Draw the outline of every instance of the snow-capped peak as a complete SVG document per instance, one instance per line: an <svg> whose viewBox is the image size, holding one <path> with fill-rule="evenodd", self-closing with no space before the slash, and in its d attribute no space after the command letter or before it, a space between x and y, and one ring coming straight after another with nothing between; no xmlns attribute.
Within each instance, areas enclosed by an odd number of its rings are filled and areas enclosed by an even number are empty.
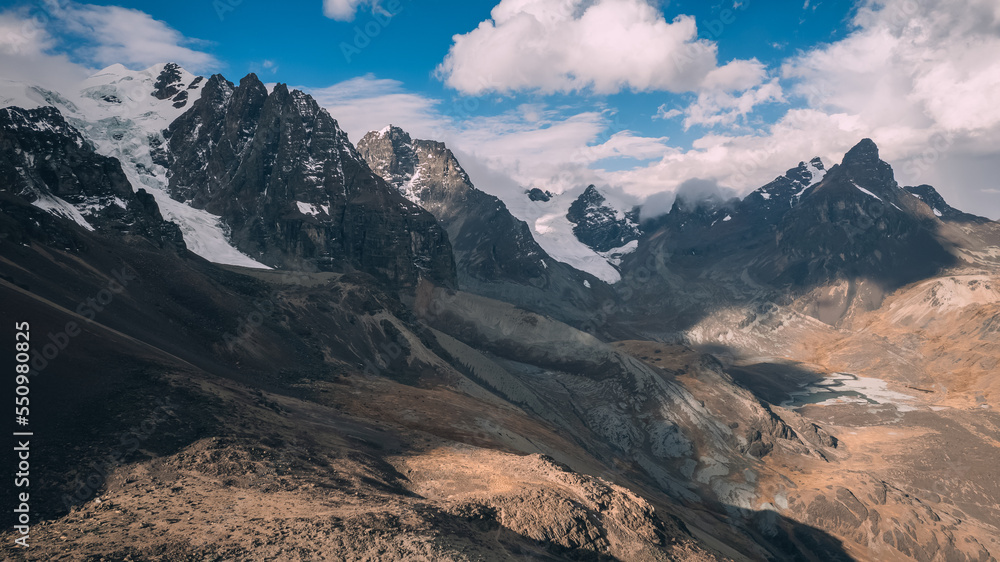
<svg viewBox="0 0 1000 562"><path fill-rule="evenodd" d="M623 238L621 246L601 252L583 242L574 231L576 225L567 216L571 206L588 192L589 186L581 186L561 193L547 193L548 200L541 204L531 198L522 189L512 194L492 193L502 198L512 214L527 223L537 243L553 258L594 276L608 283L616 283L622 278L617 268L623 257L637 249L637 242L630 237ZM627 217L625 209L630 208L627 201L610 191L602 192L595 188L590 194L596 193L602 200L598 207L604 207L603 217L628 228L635 226L632 219ZM484 181L483 185L489 188L491 183Z"/></svg>

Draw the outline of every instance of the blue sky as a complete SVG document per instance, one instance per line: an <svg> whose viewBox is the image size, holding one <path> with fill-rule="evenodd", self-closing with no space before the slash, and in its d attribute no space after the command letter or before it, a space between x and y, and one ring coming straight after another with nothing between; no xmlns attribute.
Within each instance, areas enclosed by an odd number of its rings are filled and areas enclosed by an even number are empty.
<svg viewBox="0 0 1000 562"><path fill-rule="evenodd" d="M438 0L422 2L399 0L400 12L349 64L340 53L339 43L354 41L356 29L376 19L369 8L361 6L353 21L338 21L323 17L320 2L299 0L276 5L260 0L177 0L168 3L145 0L123 3L97 1L90 4L109 6L117 5L140 10L180 31L185 37L205 41L201 48L219 58L222 73L242 76L262 60L271 59L282 65L281 77L284 81L322 85L337 82L366 72L403 81L417 89L438 87L441 81L433 79L432 71L448 52L453 35L469 32L489 16L496 0L462 2ZM676 0L661 5L667 19L683 14L693 15L700 23L699 36L718 41L720 57L725 60L756 57L765 62L777 62L794 50L807 48L818 42L833 40L843 35L852 6L850 1L825 0L808 7L782 2L747 1L743 9L733 9L735 22L725 25L719 19L723 9L732 9L732 3ZM22 2L0 2L3 6L32 6Z"/></svg>
<svg viewBox="0 0 1000 562"><path fill-rule="evenodd" d="M187 46L213 55L216 63L190 69L197 73L222 73L235 83L248 72L255 72L266 82L278 81L302 87L320 88L363 75L400 81L410 91L447 101L467 96L445 86L434 72L452 46L452 36L469 32L489 17L496 0L462 2L437 0L422 2L397 0L397 14L391 19L362 4L351 22L324 18L320 2L297 0L279 5L258 0L178 0L167 3L146 0L126 3L92 1L92 5L121 6L139 10L179 31L188 41ZM852 2L828 0L809 6L789 6L784 2L748 2L734 10L733 3L686 1L665 2L660 8L668 21L679 15L693 15L699 23L698 36L717 43L720 61L756 58L766 64L776 64L789 54L844 35ZM692 140L699 131L688 132L678 123L652 119L660 105L683 107L693 95L631 91L603 96L584 91L565 95L542 95L530 93L509 93L503 96L485 96L475 113L486 114L502 111L523 103L547 103L579 108L604 103L620 112L618 123L648 134L667 135L681 143ZM64 33L61 45L77 63L95 64L72 49L80 39ZM25 6L35 13L46 13L44 8L21 3L4 3L10 6ZM374 37L363 32L365 28L378 30ZM723 9L733 14L724 18Z"/></svg>
<svg viewBox="0 0 1000 562"><path fill-rule="evenodd" d="M696 178L736 192L747 192L801 160L818 155L833 164L860 138L873 137L904 183L933 183L958 205L1000 216L1000 111L987 93L1000 86L1000 9L994 0L798 0L794 2L658 0L496 0L463 2L439 0L298 0L279 4L254 0L194 0L78 3L0 2L0 67L5 77L51 82L117 62L136 69L173 59L197 74L221 73L234 82L252 70L266 82L283 82L314 94L356 141L366 131L393 122L419 137L442 139L460 154L473 177L490 178L484 188L502 192L504 184L569 191L593 182L636 202Z"/></svg>

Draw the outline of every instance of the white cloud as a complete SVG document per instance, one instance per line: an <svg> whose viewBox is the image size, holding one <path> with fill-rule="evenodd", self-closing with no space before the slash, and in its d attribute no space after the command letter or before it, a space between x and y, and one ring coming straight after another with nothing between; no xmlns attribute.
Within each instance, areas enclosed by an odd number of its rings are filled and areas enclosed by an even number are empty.
<svg viewBox="0 0 1000 562"><path fill-rule="evenodd" d="M690 150L674 148L666 151L662 159L648 166L606 174L610 182L637 196L645 197L664 191L674 191L688 180L697 178L716 183L723 188L745 193L766 183L800 161L820 155L828 164L838 162L848 148L866 136L867 132L859 120L846 114L830 114L810 109L791 110L763 134L708 134L696 140Z"/></svg>
<svg viewBox="0 0 1000 562"><path fill-rule="evenodd" d="M24 13L9 11L0 13L0 53L8 56L13 55L27 56L39 54L52 46L52 38L46 30L44 20L35 17L31 17Z"/></svg>
<svg viewBox="0 0 1000 562"><path fill-rule="evenodd" d="M379 0L324 0L323 5L324 15L329 18L339 21L352 21L355 17L357 10L364 5L371 5L373 10L379 8Z"/></svg>
<svg viewBox="0 0 1000 562"><path fill-rule="evenodd" d="M776 103L786 101L781 87L776 78L771 81L737 95L718 90L712 90L699 93L697 101L684 110L685 118L683 123L686 130L696 125L709 127L716 126L727 126L735 124L738 119L744 119L758 106L765 103ZM668 111L662 118L667 118Z"/></svg>
<svg viewBox="0 0 1000 562"><path fill-rule="evenodd" d="M644 137L616 126L613 115L609 111L580 113L564 116L553 112L536 121L525 120L515 111L494 116L468 119L446 136L450 143L496 170L501 170L522 185L541 188L558 194L590 183L609 184L604 173L591 168L592 164L607 159L631 159L646 160L659 157L668 149L667 138Z"/></svg>
<svg viewBox="0 0 1000 562"><path fill-rule="evenodd" d="M415 138L439 140L465 156L463 162L479 170L491 168L495 176L504 175L511 185L536 186L558 193L592 183L607 184L604 173L590 168L593 163L608 159L630 159L647 160L659 158L669 149L667 137L644 137L622 127L613 111L607 110L573 112L537 103L525 104L498 114L482 116L488 109L480 99L468 98L447 103L407 91L400 82L368 75L342 82L326 88L304 88L326 108L355 143L367 132L392 124L401 127Z"/></svg>
<svg viewBox="0 0 1000 562"><path fill-rule="evenodd" d="M982 172L982 159L977 158L978 175L963 175L962 167L952 164L972 157L991 156L994 171L1000 176L1000 107L994 98L1000 84L1000 4L992 0L870 0L860 7L854 21L856 30L841 41L815 49L788 61L783 68L784 77L798 81L793 92L806 98L812 106L830 113L842 112L854 115L879 143L886 158L896 161L899 180L908 183L935 183L944 194L973 202L969 195ZM1000 208L995 201L987 201L994 216L1000 214Z"/></svg>
<svg viewBox="0 0 1000 562"><path fill-rule="evenodd" d="M203 42L187 38L164 22L154 19L143 11L114 6L45 2L43 10L11 10L0 12L0 68L4 69L3 77L12 80L24 80L39 83L71 83L70 79L77 80L98 68L118 63L135 68L145 68L161 62L175 62L193 72L204 72L221 66L212 55L194 48Z"/></svg>
<svg viewBox="0 0 1000 562"><path fill-rule="evenodd" d="M667 104L663 104L658 107L656 114L652 117L655 119L661 119L668 120L683 115L685 112L678 108L669 108L668 110Z"/></svg>
<svg viewBox="0 0 1000 562"><path fill-rule="evenodd" d="M389 79L381 79L369 74L322 88L300 88L314 97L320 105L328 110L353 142L357 142L367 132L380 129L389 124L396 125L421 138L438 138L446 123L438 109L440 102L405 90L401 82Z"/></svg>
<svg viewBox="0 0 1000 562"><path fill-rule="evenodd" d="M46 26L48 21L30 15L22 11L0 11L0 76L2 80L22 82L38 85L54 90L58 90L77 83L91 73L91 69L73 62L64 54L49 54L55 43Z"/></svg>
<svg viewBox="0 0 1000 562"><path fill-rule="evenodd" d="M646 91L664 90L676 92L693 91L704 87L724 89L744 89L756 85L763 73L763 65L756 61L734 61L722 67L718 66L716 44L698 38L694 17L680 16L669 23L661 11L648 0L502 0L491 12L491 19L481 22L474 31L453 37L454 43L437 71L447 85L464 93L538 91L543 93L566 92L588 89L604 94L625 90Z"/></svg>
<svg viewBox="0 0 1000 562"><path fill-rule="evenodd" d="M764 65L755 58L748 60L736 60L724 66L712 69L705 77L700 86L701 89L711 89L723 91L740 90L745 90L761 83L767 75Z"/></svg>
<svg viewBox="0 0 1000 562"><path fill-rule="evenodd" d="M689 178L705 178L744 193L759 186L798 161L818 155L829 163L837 163L847 149L864 137L872 137L880 146L882 157L894 165L898 181L905 184L931 183L956 205L996 218L1000 215L1000 203L993 193L1000 179L1000 105L994 100L1000 81L1000 4L990 0L868 0L859 7L851 32L841 41L820 45L786 60L781 69L781 82L770 81L737 95L703 91L694 104L683 110L686 125L716 126L737 123L747 110L762 102L780 102L784 96L805 103L805 108L789 110L783 118L753 134L708 134L693 143L691 150L673 149L657 162L645 167L606 174L610 181L640 196L675 188ZM663 118L680 117L682 108L662 105L656 116Z"/></svg>
<svg viewBox="0 0 1000 562"><path fill-rule="evenodd" d="M271 60L266 59L261 63L261 67L265 70L269 71L270 73L275 74L278 72L279 68L278 64Z"/></svg>
<svg viewBox="0 0 1000 562"><path fill-rule="evenodd" d="M198 73L216 69L221 65L213 55L197 49L203 42L188 38L172 27L142 11L118 6L103 6L87 4L69 3L61 5L53 3L46 5L51 25L61 32L72 35L85 41L82 46L74 49L76 55L92 65L105 66L118 63L135 68L145 68L161 62L175 62L190 71Z"/></svg>

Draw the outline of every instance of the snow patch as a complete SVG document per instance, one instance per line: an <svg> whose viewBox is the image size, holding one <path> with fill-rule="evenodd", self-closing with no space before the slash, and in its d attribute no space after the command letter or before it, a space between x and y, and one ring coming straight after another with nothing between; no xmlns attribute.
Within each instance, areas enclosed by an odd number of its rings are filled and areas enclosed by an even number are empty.
<svg viewBox="0 0 1000 562"><path fill-rule="evenodd" d="M638 247L638 240L633 240L621 247L610 250L606 252L598 252L598 254L607 260L609 264L617 268L623 260L625 256L634 252Z"/></svg>
<svg viewBox="0 0 1000 562"><path fill-rule="evenodd" d="M821 169L811 162L806 165L812 175L812 178L808 184L803 186L800 191L793 195L792 200L793 204L798 201L807 189L818 184L825 178L827 171L825 168Z"/></svg>
<svg viewBox="0 0 1000 562"><path fill-rule="evenodd" d="M56 196L41 195L36 201L32 202L33 205L54 215L71 220L79 225L89 231L95 231L94 227L88 223L84 217L76 207L64 200Z"/></svg>
<svg viewBox="0 0 1000 562"><path fill-rule="evenodd" d="M872 192L860 186L855 182L852 181L852 184L860 191L881 202L883 202L883 200Z"/></svg>
<svg viewBox="0 0 1000 562"><path fill-rule="evenodd" d="M421 187L421 179L422 165L418 165L411 176L400 186L399 190L407 199L416 204L421 205L421 200L419 194Z"/></svg>
<svg viewBox="0 0 1000 562"><path fill-rule="evenodd" d="M318 215L320 211L312 204L299 201L296 201L296 204L300 213L307 215L314 216Z"/></svg>
<svg viewBox="0 0 1000 562"><path fill-rule="evenodd" d="M812 174L812 179L809 185L811 186L820 183L825 177L828 171L825 167L821 169L811 162L807 165L809 169Z"/></svg>

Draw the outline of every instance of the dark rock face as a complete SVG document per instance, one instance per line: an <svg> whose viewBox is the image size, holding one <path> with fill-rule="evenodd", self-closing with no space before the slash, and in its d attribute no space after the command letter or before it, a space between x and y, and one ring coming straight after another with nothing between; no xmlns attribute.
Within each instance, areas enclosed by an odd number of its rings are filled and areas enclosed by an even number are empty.
<svg viewBox="0 0 1000 562"><path fill-rule="evenodd" d="M927 206L896 183L891 165L881 160L875 143L866 138L845 155L843 162L828 169L817 159L801 164L741 200L691 203L678 200L668 214L643 225L645 234L636 252L623 263L623 274L655 258L663 261L670 272L669 282L661 286L652 285L644 289L647 299L672 302L662 314L673 314L681 323L695 321L705 310L731 298L734 305L763 295L776 302L791 302L818 287L847 281L850 290L812 312L825 322L837 324L852 307L865 311L878 306L885 294L908 283L934 275L957 261L939 232L943 225Z"/></svg>
<svg viewBox="0 0 1000 562"><path fill-rule="evenodd" d="M50 107L27 110L14 107L0 109L0 189L40 206L61 208L60 199L75 208L88 224L102 232L127 234L147 237L162 247L185 248L182 234L176 224L164 220L153 197L143 190L134 192L118 161L98 154L76 129L68 124L57 109ZM62 216L71 211L63 207Z"/></svg>
<svg viewBox="0 0 1000 562"><path fill-rule="evenodd" d="M164 100L172 97L182 91L185 87L181 80L180 67L175 63L167 63L154 85L153 96L160 100ZM186 93L184 99L187 99Z"/></svg>
<svg viewBox="0 0 1000 562"><path fill-rule="evenodd" d="M568 220L575 225L573 231L577 238L586 245L599 252L606 252L623 246L630 242L639 238L639 231L635 223L635 217L620 217L615 209L605 204L607 199L598 191L594 185L590 185L570 207L567 216Z"/></svg>
<svg viewBox="0 0 1000 562"><path fill-rule="evenodd" d="M862 185L870 185L882 188L886 190L898 187L891 166L880 159L878 147L871 139L866 138L861 141L846 154L842 162L841 167L847 170L852 179Z"/></svg>
<svg viewBox="0 0 1000 562"><path fill-rule="evenodd" d="M825 167L820 158L813 158L809 163L800 162L797 167L790 169L783 175L753 192L742 201L739 214L749 214L760 224L772 225L779 219L804 196L810 186L816 178L816 173L825 171Z"/></svg>
<svg viewBox="0 0 1000 562"><path fill-rule="evenodd" d="M551 200L552 195L549 191L544 191L538 188L533 188L527 192L529 200L539 202L547 202Z"/></svg>
<svg viewBox="0 0 1000 562"><path fill-rule="evenodd" d="M404 190L404 186L413 176L420 164L415 144L407 133L399 127L390 126L381 131L368 133L357 144L358 152L373 171L406 196L410 194Z"/></svg>
<svg viewBox="0 0 1000 562"><path fill-rule="evenodd" d="M925 184L917 186L907 186L902 188L922 201L938 216L944 221L983 224L991 222L988 218L975 215L961 211L949 205L934 187Z"/></svg>
<svg viewBox="0 0 1000 562"><path fill-rule="evenodd" d="M839 278L861 277L877 281L886 288L893 288L929 275L955 260L937 238L934 220L917 209L913 198L898 186L890 165L879 159L877 146L866 138L847 153L841 165L833 167L822 181L782 218L776 233L779 248L784 259L774 264L773 279L803 285Z"/></svg>
<svg viewBox="0 0 1000 562"><path fill-rule="evenodd" d="M359 152L377 173L432 213L447 229L454 248L460 271L465 275L486 281L504 279L523 283L543 275L546 266L541 263L548 256L537 246L526 224L511 215L502 201L475 188L464 170L443 143L420 140L413 141L402 129L393 127L386 133L369 133L358 144ZM419 177L411 180L419 169Z"/></svg>
<svg viewBox="0 0 1000 562"><path fill-rule="evenodd" d="M324 271L354 266L398 287L413 287L422 276L447 287L455 284L455 270L447 235L430 214L409 201L370 170L335 120L308 95L279 83L270 94L253 73L244 78L238 87L216 74L204 86L202 97L167 129L171 196L219 215L231 230L233 245L259 261L277 267L314 267Z"/></svg>
<svg viewBox="0 0 1000 562"><path fill-rule="evenodd" d="M527 224L513 216L501 200L476 188L453 154L442 142L414 140L399 127L391 127L382 131L368 133L358 144L358 150L372 168L411 200L418 203L434 215L447 232L454 248L460 287L573 321L574 316L584 317L588 307L611 295L610 287L594 277L553 259L535 242Z"/></svg>

